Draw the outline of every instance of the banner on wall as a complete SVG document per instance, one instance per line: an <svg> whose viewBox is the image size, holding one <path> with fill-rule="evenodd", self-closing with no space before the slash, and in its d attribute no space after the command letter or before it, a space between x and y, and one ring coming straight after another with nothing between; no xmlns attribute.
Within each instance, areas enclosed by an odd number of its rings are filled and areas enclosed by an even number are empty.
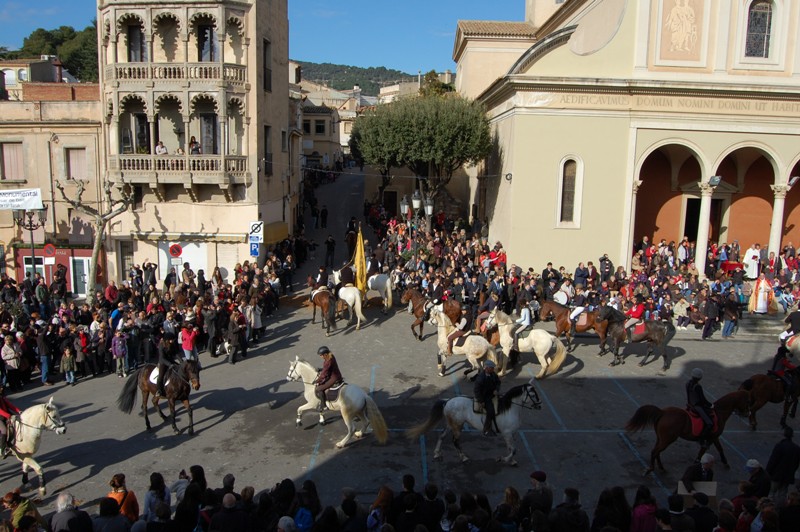
<svg viewBox="0 0 800 532"><path fill-rule="evenodd" d="M42 209L43 205L41 195L41 190L37 188L35 189L4 190L0 191L0 210L36 209Z"/></svg>

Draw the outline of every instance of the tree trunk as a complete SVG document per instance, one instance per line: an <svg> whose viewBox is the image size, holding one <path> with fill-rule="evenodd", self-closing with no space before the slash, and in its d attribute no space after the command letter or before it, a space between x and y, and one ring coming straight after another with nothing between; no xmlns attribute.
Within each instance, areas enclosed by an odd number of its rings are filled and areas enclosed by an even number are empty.
<svg viewBox="0 0 800 532"><path fill-rule="evenodd" d="M103 244L107 222L102 216L95 216L95 231L94 240L88 278L87 289L87 301L92 308L94 301L97 283L97 269L100 252Z"/></svg>

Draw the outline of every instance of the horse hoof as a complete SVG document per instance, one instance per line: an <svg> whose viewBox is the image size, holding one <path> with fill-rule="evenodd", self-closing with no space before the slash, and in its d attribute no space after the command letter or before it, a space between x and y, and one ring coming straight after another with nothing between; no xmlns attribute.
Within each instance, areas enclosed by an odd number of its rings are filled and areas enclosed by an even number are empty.
<svg viewBox="0 0 800 532"><path fill-rule="evenodd" d="M296 422L296 427L302 427L302 423L300 419L297 419Z"/></svg>
<svg viewBox="0 0 800 532"><path fill-rule="evenodd" d="M518 462L516 460L512 460L507 464L512 467L516 467L518 466Z"/></svg>
<svg viewBox="0 0 800 532"><path fill-rule="evenodd" d="M443 459L442 455L434 455L433 460L439 462L443 461Z"/></svg>
<svg viewBox="0 0 800 532"><path fill-rule="evenodd" d="M643 361L639 362L638 365L639 367L643 367L645 366L645 362Z"/></svg>
<svg viewBox="0 0 800 532"><path fill-rule="evenodd" d="M188 435L193 436L194 434L194 430L190 428L188 431Z"/></svg>
<svg viewBox="0 0 800 532"><path fill-rule="evenodd" d="M445 373L444 371L440 371L438 374L439 377L445 377Z"/></svg>
<svg viewBox="0 0 800 532"><path fill-rule="evenodd" d="M421 335L416 338L420 341L423 341L423 339L422 335Z"/></svg>
<svg viewBox="0 0 800 532"><path fill-rule="evenodd" d="M468 462L469 460L469 458L465 456L461 458L461 462L464 463Z"/></svg>
<svg viewBox="0 0 800 532"><path fill-rule="evenodd" d="M343 444L340 442L335 445L335 446L337 449L341 449L344 448L344 444Z"/></svg>
<svg viewBox="0 0 800 532"><path fill-rule="evenodd" d="M617 361L613 361L608 364L609 367L615 367L618 363Z"/></svg>
<svg viewBox="0 0 800 532"><path fill-rule="evenodd" d="M330 336L330 333L326 331L325 336L328 337Z"/></svg>
<svg viewBox="0 0 800 532"><path fill-rule="evenodd" d="M359 439L364 437L364 433L363 433L360 431L356 431L354 434L355 437Z"/></svg>

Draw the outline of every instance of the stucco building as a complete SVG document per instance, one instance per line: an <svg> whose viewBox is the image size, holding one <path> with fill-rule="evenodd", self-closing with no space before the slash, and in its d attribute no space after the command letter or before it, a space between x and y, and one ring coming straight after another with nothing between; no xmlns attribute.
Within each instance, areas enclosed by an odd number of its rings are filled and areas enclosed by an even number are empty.
<svg viewBox="0 0 800 532"><path fill-rule="evenodd" d="M265 221L267 244L292 233L300 192L299 158L301 147L296 114L290 116L289 91L287 0L195 1L99 0L98 13L105 177L118 184L133 187L135 202L133 209L114 221L107 243L110 276L123 278L131 265L147 259L158 262L161 279L175 263L189 262L194 270L205 269L208 276L217 264L226 275L235 264L251 258L248 234L249 221ZM179 257L169 256L168 249L177 243L182 251Z"/></svg>
<svg viewBox="0 0 800 532"><path fill-rule="evenodd" d="M514 263L541 268L549 259L572 270L578 261L595 260L606 252L615 264L630 265L632 247L644 234L654 239L679 240L684 236L697 241L697 267L702 273L708 241L727 242L737 239L744 250L756 241L774 251L789 241L800 242L800 194L789 185L792 176L800 175L800 3L783 0L526 0L526 22L459 21L454 49L458 90L486 104L495 137L495 150L485 165L470 176L470 198L480 216L490 219L490 239L503 241Z"/></svg>

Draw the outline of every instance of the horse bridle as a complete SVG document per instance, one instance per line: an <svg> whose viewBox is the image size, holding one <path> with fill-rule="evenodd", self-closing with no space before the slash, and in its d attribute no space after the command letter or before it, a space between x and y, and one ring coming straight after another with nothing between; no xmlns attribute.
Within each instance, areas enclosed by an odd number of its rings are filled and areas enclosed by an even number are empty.
<svg viewBox="0 0 800 532"><path fill-rule="evenodd" d="M315 382L307 382L302 380L302 376L299 371L296 370L298 362L293 362L287 375L287 380L292 381L300 382L304 384L311 385L315 385ZM297 380L293 379L291 375L296 374L298 378ZM316 373L319 374L319 372Z"/></svg>
<svg viewBox="0 0 800 532"><path fill-rule="evenodd" d="M541 400L533 385L529 383L525 385L525 392L526 394L521 403L517 404L523 408L532 410L536 409L537 410L541 409ZM526 405L528 399L530 399L532 404L530 407Z"/></svg>
<svg viewBox="0 0 800 532"><path fill-rule="evenodd" d="M25 423L20 419L22 418L18 416L18 423L22 426L35 429L39 429L44 428L54 432L66 426L64 422L62 421L57 422L55 418L51 414L50 408L45 407L46 414L44 427L36 426ZM53 426L49 426L51 422Z"/></svg>

